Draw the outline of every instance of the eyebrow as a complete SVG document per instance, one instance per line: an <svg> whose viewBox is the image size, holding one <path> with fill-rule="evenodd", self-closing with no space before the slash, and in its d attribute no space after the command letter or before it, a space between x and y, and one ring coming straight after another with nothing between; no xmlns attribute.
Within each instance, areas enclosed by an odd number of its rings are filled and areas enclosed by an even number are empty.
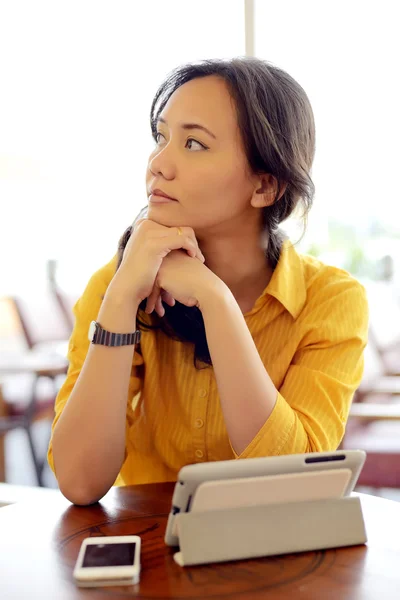
<svg viewBox="0 0 400 600"><path fill-rule="evenodd" d="M180 125L182 129L187 130L189 130L198 129L203 131L209 135L216 140L216 136L208 129L202 125L195 123L181 123ZM158 117L157 122L160 122L166 124L164 125L168 125L166 120L162 117Z"/></svg>

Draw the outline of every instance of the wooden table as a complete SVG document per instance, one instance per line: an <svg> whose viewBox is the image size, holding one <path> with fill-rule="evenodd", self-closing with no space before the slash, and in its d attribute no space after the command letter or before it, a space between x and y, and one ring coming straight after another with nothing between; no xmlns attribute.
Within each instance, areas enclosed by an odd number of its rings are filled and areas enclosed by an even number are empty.
<svg viewBox="0 0 400 600"><path fill-rule="evenodd" d="M102 599L135 597L145 599L189 599L194 600L217 599L258 600L262 599L365 600L398 600L400 596L400 503L361 494L369 541L368 545L348 548L188 568L180 568L173 560L173 549L166 547L163 540L173 487L171 483L112 489L99 504L89 507L74 507L60 494L38 502L22 502L0 509L0 597L9 600L37 598L43 600ZM137 534L142 537L142 570L140 583L136 586L90 589L79 590L73 583L72 573L82 539L92 536Z"/></svg>

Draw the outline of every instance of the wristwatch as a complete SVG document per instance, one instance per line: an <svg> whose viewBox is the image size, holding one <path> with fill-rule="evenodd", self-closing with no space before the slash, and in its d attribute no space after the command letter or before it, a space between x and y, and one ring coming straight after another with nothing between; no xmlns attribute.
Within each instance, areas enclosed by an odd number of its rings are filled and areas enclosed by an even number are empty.
<svg viewBox="0 0 400 600"><path fill-rule="evenodd" d="M141 338L141 331L137 330L132 333L113 333L103 329L99 323L95 321L92 321L89 328L88 337L89 341L94 344L98 344L111 347L116 347L137 344Z"/></svg>

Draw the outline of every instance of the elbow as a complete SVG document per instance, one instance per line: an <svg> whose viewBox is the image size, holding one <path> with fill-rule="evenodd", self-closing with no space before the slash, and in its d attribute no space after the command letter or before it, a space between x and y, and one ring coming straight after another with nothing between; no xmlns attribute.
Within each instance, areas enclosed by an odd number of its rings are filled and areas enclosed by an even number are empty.
<svg viewBox="0 0 400 600"><path fill-rule="evenodd" d="M54 473L56 477L59 488L64 497L72 503L78 506L88 506L96 503L103 498L112 486L115 480L109 477L93 477L93 473L90 473L83 468L81 469L75 468L71 465L61 465L54 455Z"/></svg>
<svg viewBox="0 0 400 600"><path fill-rule="evenodd" d="M65 473L57 471L57 465L55 465L55 473L59 488L64 497L72 503L79 506L87 506L97 503L106 494L112 485L104 481L92 481L89 476L83 478L76 472L69 470L69 472Z"/></svg>
<svg viewBox="0 0 400 600"><path fill-rule="evenodd" d="M59 488L64 497L68 500L73 504L79 506L89 506L94 504L98 502L105 494L109 490L105 490L103 494L90 489L88 486L76 486L66 485L60 482L59 483Z"/></svg>

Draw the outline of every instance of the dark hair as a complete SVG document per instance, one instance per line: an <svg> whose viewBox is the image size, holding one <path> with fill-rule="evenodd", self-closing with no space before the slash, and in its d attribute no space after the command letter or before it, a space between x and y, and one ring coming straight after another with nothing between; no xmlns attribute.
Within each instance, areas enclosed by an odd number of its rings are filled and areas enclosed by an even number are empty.
<svg viewBox="0 0 400 600"><path fill-rule="evenodd" d="M313 112L305 91L289 74L265 61L256 58L238 57L228 60L212 59L180 66L169 74L156 93L151 107L150 122L153 137L156 136L158 117L173 93L182 85L194 79L213 75L223 78L236 105L239 126L249 166L253 173L268 173L276 178L278 184L274 204L262 209L262 225L268 242L266 256L272 268L277 265L284 236L278 225L290 216L297 207L302 204L304 224L314 196L314 185L310 176L315 150L315 130ZM212 364L208 347L202 315L198 307L187 307L177 302L174 307L165 306L165 316L160 318L153 312L151 326L138 319L138 326L143 329L160 328L165 334L174 339L194 344L194 362L197 367L197 359L208 365ZM123 253L132 231L132 226L125 231L119 242L117 269L122 261ZM287 185L283 194L279 199L281 185ZM138 307L144 311L145 301ZM144 208L138 218L144 213Z"/></svg>

